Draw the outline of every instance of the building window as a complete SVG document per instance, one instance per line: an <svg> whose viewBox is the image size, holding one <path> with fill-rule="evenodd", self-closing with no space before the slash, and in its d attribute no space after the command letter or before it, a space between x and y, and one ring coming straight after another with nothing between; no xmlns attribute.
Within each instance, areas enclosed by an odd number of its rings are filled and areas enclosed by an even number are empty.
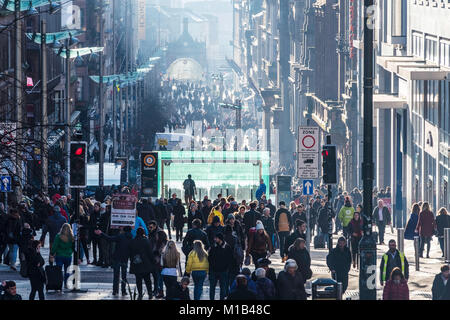
<svg viewBox="0 0 450 320"><path fill-rule="evenodd" d="M417 33L413 33L412 36L412 54L415 56L419 57L423 57L423 39L422 35Z"/></svg>
<svg viewBox="0 0 450 320"><path fill-rule="evenodd" d="M437 62L437 41L432 39L426 38L425 43L425 59L433 62Z"/></svg>
<svg viewBox="0 0 450 320"><path fill-rule="evenodd" d="M445 67L450 67L450 40L441 40L440 45L440 65L447 66Z"/></svg>

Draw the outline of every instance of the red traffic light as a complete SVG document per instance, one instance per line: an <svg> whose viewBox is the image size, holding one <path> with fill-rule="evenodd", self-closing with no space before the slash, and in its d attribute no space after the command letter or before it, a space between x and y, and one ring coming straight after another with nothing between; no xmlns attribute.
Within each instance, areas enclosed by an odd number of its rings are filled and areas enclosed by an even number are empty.
<svg viewBox="0 0 450 320"><path fill-rule="evenodd" d="M323 152L322 150L322 156L328 157L329 153L328 154L328 150L324 150Z"/></svg>
<svg viewBox="0 0 450 320"><path fill-rule="evenodd" d="M79 156L83 154L83 148L81 147L79 148L77 148L75 152L75 155Z"/></svg>

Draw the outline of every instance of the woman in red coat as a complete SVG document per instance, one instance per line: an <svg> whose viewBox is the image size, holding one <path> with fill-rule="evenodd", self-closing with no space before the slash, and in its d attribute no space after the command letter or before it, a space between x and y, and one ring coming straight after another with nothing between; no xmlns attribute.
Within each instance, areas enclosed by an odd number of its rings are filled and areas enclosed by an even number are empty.
<svg viewBox="0 0 450 320"><path fill-rule="evenodd" d="M436 224L435 220L434 215L431 211L428 202L424 202L421 209L422 209L419 215L418 221L416 229L416 232L418 232L420 237L420 257L423 258L423 254L425 243L427 244L427 258L429 258L429 255L431 243L431 239L436 229Z"/></svg>
<svg viewBox="0 0 450 320"><path fill-rule="evenodd" d="M397 267L392 270L389 280L386 283L384 287L383 294L383 300L409 300L409 290L407 282L402 273L400 269Z"/></svg>

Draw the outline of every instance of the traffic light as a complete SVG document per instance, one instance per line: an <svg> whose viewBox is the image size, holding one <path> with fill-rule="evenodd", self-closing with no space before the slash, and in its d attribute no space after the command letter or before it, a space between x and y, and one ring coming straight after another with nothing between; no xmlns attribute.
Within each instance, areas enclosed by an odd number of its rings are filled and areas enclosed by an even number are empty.
<svg viewBox="0 0 450 320"><path fill-rule="evenodd" d="M336 146L332 145L324 145L322 148L322 160L323 176L323 180L325 184L337 184L337 153Z"/></svg>
<svg viewBox="0 0 450 320"><path fill-rule="evenodd" d="M70 165L69 182L69 186L73 188L86 188L87 169L86 165L87 159L87 142L71 142L70 147Z"/></svg>

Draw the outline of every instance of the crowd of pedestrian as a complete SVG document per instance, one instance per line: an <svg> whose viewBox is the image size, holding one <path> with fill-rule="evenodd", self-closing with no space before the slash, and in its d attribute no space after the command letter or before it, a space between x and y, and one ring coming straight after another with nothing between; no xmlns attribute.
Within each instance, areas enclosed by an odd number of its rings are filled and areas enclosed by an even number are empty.
<svg viewBox="0 0 450 320"><path fill-rule="evenodd" d="M203 298L204 286L209 287L209 299L231 300L250 299L283 299L306 300L305 282L312 278L311 259L306 243L313 236L327 236L340 221L342 232L337 244L326 257L326 263L334 280L342 283L343 293L347 289L350 269L357 265L358 245L362 235L363 225L361 217L362 205L359 199L355 207L354 195L345 194L341 204L339 194L331 207L327 196L318 193L310 203L280 202L276 206L267 199L262 180L258 200L238 202L233 196L224 197L220 194L213 200L206 196L200 201L187 198L186 204L174 193L170 199L159 198L155 200L143 198L138 201L135 225L118 229L111 227L111 200L116 193L137 193L128 187L116 187L102 199L83 196L77 204L71 196L55 194L50 198L39 193L30 201L23 201L17 205L11 205L7 214L0 203L0 255L2 262L29 280L31 290L29 299L45 299L44 291L49 281L46 266L54 265L59 266L65 288L70 275L68 270L77 252L78 262L113 269L112 295L129 295L128 274L133 274L136 280L137 299L144 299L144 283L149 299L199 300ZM391 300L409 299L408 281L409 277L409 265L404 253L398 250L394 240L389 240L389 249L380 260L380 283L383 287L383 298ZM443 230L449 226L448 212L442 207L435 219L428 202L413 205L405 236L411 231L421 239L421 255L427 243L427 257L431 237L437 234L442 244ZM433 299L449 299L448 268L444 266L433 282ZM381 233L381 220L390 223L390 214L381 199L374 210L373 216ZM2 286L2 299L10 300L19 299L14 282L6 281ZM278 249L284 269L277 274L270 266ZM49 256L44 258L40 253L48 234ZM195 289L190 294L188 285L192 282ZM330 216L330 208L339 213ZM79 249L75 246L78 231ZM75 215L77 205L80 216ZM181 263L183 254L185 263ZM216 286L219 292L216 297Z"/></svg>

